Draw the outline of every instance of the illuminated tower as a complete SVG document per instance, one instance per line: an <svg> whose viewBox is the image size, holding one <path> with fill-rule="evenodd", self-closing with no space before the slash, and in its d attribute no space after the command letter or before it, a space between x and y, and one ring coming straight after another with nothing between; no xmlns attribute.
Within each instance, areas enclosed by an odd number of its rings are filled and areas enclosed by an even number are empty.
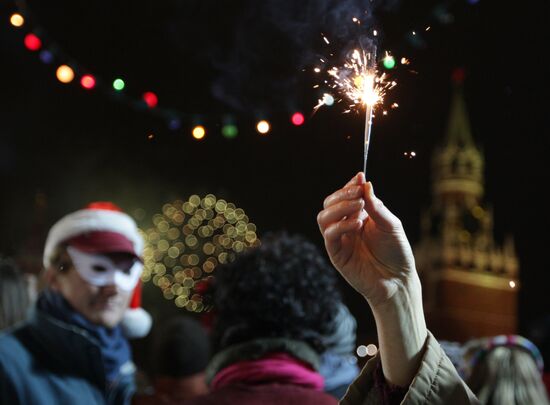
<svg viewBox="0 0 550 405"><path fill-rule="evenodd" d="M512 236L508 236L501 247L495 242L493 232L493 215L491 207L483 204L483 155L473 142L462 89L463 72L457 71L454 75L454 92L446 136L441 146L434 152L432 164L432 180L433 198L432 205L422 216L421 239L415 248L418 269L422 279L428 325L438 338L462 341L473 337L516 332L517 321L518 263Z"/></svg>

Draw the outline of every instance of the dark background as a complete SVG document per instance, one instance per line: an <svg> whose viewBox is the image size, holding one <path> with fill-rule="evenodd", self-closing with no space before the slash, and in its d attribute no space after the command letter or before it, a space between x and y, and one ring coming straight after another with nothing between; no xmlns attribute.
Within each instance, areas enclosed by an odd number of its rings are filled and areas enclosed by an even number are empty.
<svg viewBox="0 0 550 405"><path fill-rule="evenodd" d="M325 196L341 186L362 167L363 117L343 113L341 106L327 107L310 116L320 92L311 86L317 81L312 69L320 55L328 53L320 32L335 40L330 46L344 48L357 38L358 29L347 29L355 12L373 4L367 1L234 1L225 0L107 1L81 2L54 0L27 2L34 21L17 30L7 22L16 5L6 0L0 7L0 185L0 252L10 255L21 254L26 246L43 244L44 230L61 216L91 200L113 200L131 213L144 209L148 220L164 203L193 194L212 193L243 208L262 233L283 228L308 235L321 246L315 218ZM532 323L548 314L548 233L549 136L545 31L548 13L541 4L480 1L410 1L377 2L373 18L364 20L379 31L379 48L411 59L411 65L390 71L399 83L387 98L401 107L375 119L367 176L374 183L378 195L403 221L411 241L418 241L420 214L430 203L430 162L432 151L444 136L451 93L451 72L458 66L466 69L465 93L474 137L485 154L486 201L494 207L497 242L507 234L514 235L521 266L520 332L528 334ZM137 100L143 91L152 90L159 96L159 107L181 119L181 128L173 131L167 127L167 118L101 90L84 91L76 81L64 86L55 79L55 67L63 60L89 70L107 85L119 74L128 83L124 93ZM49 66L23 47L23 35L34 26L60 56ZM346 299L359 319L361 336L373 336L373 324L361 299L346 287ZM239 136L232 140L222 137L220 129L226 114L231 115L239 128ZM274 129L266 136L259 136L254 128L257 118L269 118ZM192 125L201 122L208 130L205 140L197 141L190 136ZM295 109L305 112L306 125L293 127L288 118ZM415 150L413 160L403 154Z"/></svg>

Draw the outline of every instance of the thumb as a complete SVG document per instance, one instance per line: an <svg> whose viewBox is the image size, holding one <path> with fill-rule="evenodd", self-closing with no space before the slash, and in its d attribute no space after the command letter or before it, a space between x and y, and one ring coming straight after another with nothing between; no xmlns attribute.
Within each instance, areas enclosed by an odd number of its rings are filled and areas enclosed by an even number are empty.
<svg viewBox="0 0 550 405"><path fill-rule="evenodd" d="M365 209L378 228L384 231L389 232L399 229L401 226L401 221L384 205L382 201L375 196L371 181L364 184L364 191Z"/></svg>

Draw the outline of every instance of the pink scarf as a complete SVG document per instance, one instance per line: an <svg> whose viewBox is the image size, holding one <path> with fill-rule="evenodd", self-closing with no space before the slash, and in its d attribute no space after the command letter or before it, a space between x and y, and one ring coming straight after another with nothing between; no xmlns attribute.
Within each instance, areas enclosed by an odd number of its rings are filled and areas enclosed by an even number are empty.
<svg viewBox="0 0 550 405"><path fill-rule="evenodd" d="M228 366L219 371L213 379L211 383L211 389L216 389L237 383L256 384L275 382L276 383L297 385L318 391L322 391L324 386L324 381L322 376L311 368L308 364L297 359L285 353L272 353L260 359L243 361Z"/></svg>

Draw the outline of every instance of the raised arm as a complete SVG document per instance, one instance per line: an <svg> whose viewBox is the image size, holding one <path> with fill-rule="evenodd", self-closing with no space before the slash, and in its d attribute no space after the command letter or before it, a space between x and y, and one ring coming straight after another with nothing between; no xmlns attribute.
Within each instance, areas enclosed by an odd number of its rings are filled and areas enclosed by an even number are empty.
<svg viewBox="0 0 550 405"><path fill-rule="evenodd" d="M381 360L385 378L389 383L404 387L409 385L419 368L427 335L426 325L423 312L420 282L416 271L414 257L400 220L375 196L371 182L366 182L363 173L359 173L341 189L328 196L324 202L324 209L318 214L318 222L331 261L346 280L360 293L364 296L373 312L377 327Z"/></svg>

